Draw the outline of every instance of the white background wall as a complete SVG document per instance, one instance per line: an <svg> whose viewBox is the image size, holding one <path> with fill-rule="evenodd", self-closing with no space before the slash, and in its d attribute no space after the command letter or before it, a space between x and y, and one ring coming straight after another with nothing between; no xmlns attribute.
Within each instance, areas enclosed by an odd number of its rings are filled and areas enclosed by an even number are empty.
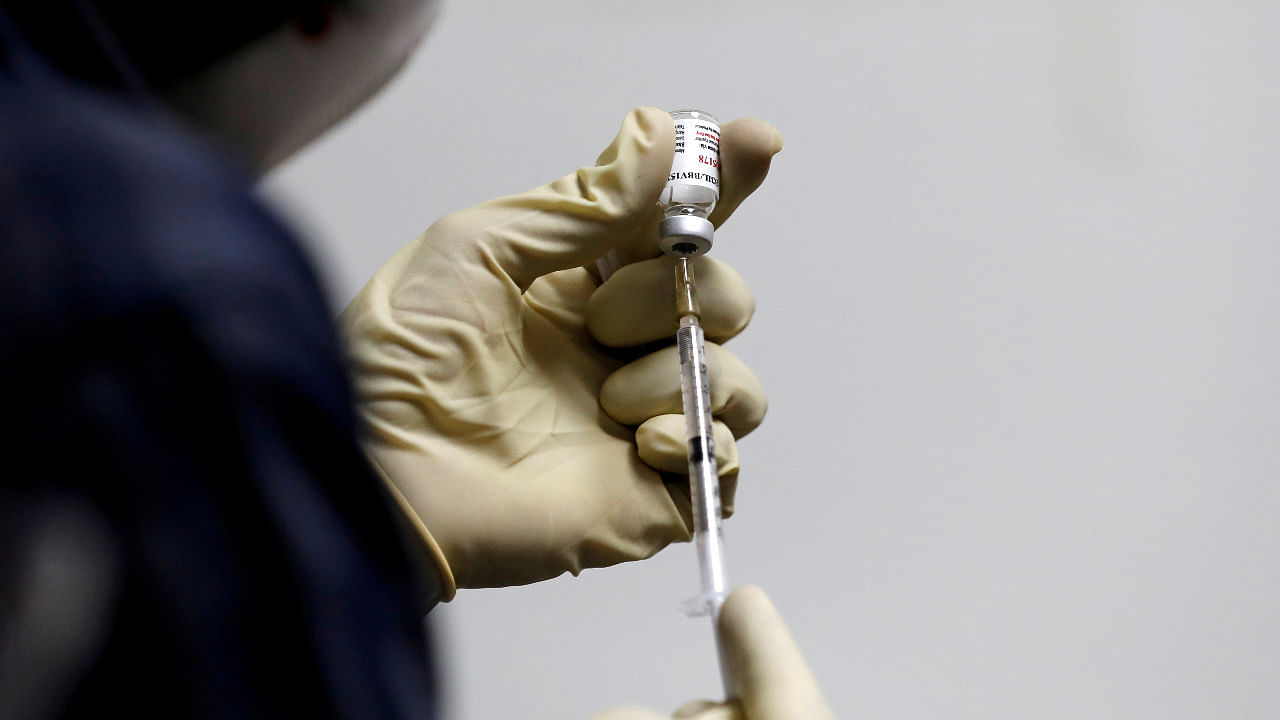
<svg viewBox="0 0 1280 720"><path fill-rule="evenodd" d="M752 283L760 307L751 328L730 346L757 371L771 394L767 423L744 442L739 514L726 526L732 580L764 585L790 622L842 718L1280 718L1280 4L1237 1L884 1L452 0L414 63L378 101L265 183L315 241L337 305L345 302L387 255L446 212L543 183L595 158L632 105L699 106L725 119L754 114L777 124L788 142L767 183L718 236L716 252ZM515 589L464 592L437 612L451 718L578 718L629 701L669 711L686 700L718 693L709 627L676 611L697 584L691 548L680 545L646 562Z"/></svg>

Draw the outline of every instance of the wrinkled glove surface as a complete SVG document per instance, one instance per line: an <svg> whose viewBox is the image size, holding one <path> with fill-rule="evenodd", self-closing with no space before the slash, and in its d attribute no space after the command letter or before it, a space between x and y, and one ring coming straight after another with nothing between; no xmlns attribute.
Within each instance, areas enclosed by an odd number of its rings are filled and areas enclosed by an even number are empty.
<svg viewBox="0 0 1280 720"><path fill-rule="evenodd" d="M642 355L675 335L672 263L657 252L658 197L672 165L674 126L666 111L642 107L629 114L615 140L591 166L523 194L502 198L444 217L384 265L341 315L369 454L441 571L448 600L456 587L492 587L522 584L650 556L671 542L690 539L690 509L685 466L684 428L680 415L678 359L672 347ZM734 439L759 425L766 407L762 388L746 366L714 343L708 343L717 447L725 482L726 506L731 506L737 463ZM718 225L761 183L782 140L764 121L745 119L722 127L722 198L711 220ZM701 257L696 267L707 338L722 341L743 330L755 306L741 278L724 264ZM602 285L592 263L612 249L624 266Z"/></svg>
<svg viewBox="0 0 1280 720"><path fill-rule="evenodd" d="M753 585L734 590L725 600L717 625L717 635L733 687L732 697L724 702L698 701L685 704L670 717L644 708L630 707L620 708L595 716L594 720L832 720L834 716L818 684L783 620L763 591Z"/></svg>

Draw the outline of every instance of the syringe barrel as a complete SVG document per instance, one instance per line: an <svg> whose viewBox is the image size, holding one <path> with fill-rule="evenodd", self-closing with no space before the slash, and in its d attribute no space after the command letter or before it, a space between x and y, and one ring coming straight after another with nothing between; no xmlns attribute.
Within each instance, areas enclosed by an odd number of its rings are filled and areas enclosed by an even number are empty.
<svg viewBox="0 0 1280 720"><path fill-rule="evenodd" d="M723 536L721 526L721 502L705 352L704 335L694 314L681 318L677 339L680 357L682 395L688 445L688 462L695 544L700 568L702 597L707 602L701 610L716 613L727 590L727 584L723 556Z"/></svg>

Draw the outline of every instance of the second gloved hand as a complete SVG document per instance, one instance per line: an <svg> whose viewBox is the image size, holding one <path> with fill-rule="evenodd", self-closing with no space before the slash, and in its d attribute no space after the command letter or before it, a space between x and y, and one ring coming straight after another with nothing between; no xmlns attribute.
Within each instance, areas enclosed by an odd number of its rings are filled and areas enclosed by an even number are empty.
<svg viewBox="0 0 1280 720"><path fill-rule="evenodd" d="M440 567L447 600L455 587L490 587L521 584L652 555L666 545L690 537L687 486L660 471L683 471L683 427L674 432L669 420L679 411L678 364L661 354L627 363L619 350L675 334L672 278L656 255L657 198L671 167L675 133L668 113L644 107L631 113L597 163L538 189L485 203L442 219L390 260L346 309L341 320L350 351L359 410L366 427L368 452ZM760 184L782 142L769 124L747 119L724 125L722 136L723 193L712 222L719 223ZM722 423L717 439L728 478L737 473L733 439L760 423L766 402L759 384L740 362L719 348L712 382ZM719 263L703 263L699 289L709 338L725 339L743 329L754 305L738 276ZM628 265L603 285L586 267L612 249Z"/></svg>
<svg viewBox="0 0 1280 720"><path fill-rule="evenodd" d="M593 720L833 720L834 716L814 676L785 623L765 593L759 587L747 586L733 591L725 601L718 619L716 631L725 667L732 686L732 697L721 702L697 701L687 703L670 716L640 707L619 708L596 716Z"/></svg>

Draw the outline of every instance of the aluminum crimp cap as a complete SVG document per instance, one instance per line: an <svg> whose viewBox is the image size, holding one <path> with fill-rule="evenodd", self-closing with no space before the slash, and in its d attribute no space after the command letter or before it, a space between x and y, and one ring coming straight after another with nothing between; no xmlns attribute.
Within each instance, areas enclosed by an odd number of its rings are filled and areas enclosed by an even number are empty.
<svg viewBox="0 0 1280 720"><path fill-rule="evenodd" d="M709 251L713 245L714 226L708 219L694 215L675 215L663 219L659 225L660 247L664 253L675 255L702 255Z"/></svg>

